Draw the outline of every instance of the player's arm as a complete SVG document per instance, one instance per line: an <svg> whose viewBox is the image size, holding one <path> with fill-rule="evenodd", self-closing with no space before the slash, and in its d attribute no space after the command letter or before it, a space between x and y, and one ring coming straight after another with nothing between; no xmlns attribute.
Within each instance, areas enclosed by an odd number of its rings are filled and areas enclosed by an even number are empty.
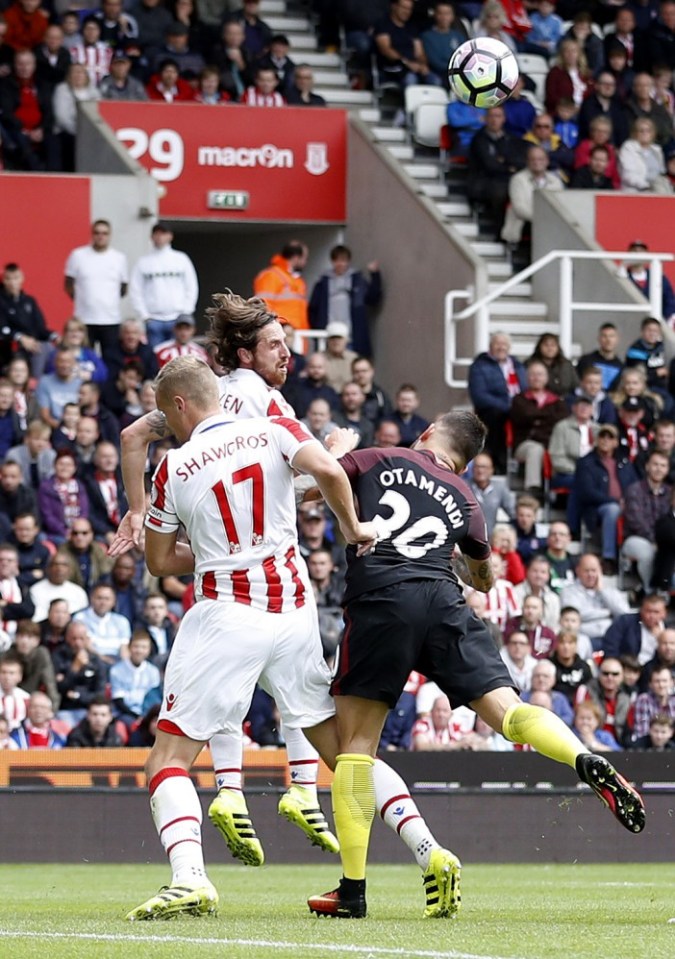
<svg viewBox="0 0 675 959"><path fill-rule="evenodd" d="M342 428L338 427L330 433L325 442L325 447L336 460L355 449L358 445L360 437L352 428ZM309 476L297 476L294 481L296 496L296 506L302 502L317 501L322 499L321 493L313 477Z"/></svg>
<svg viewBox="0 0 675 959"><path fill-rule="evenodd" d="M454 553L452 560L452 565L456 574L465 584L485 593L489 592L494 584L492 568L489 558L477 560L459 553Z"/></svg>
<svg viewBox="0 0 675 959"><path fill-rule="evenodd" d="M145 467L150 443L172 435L163 412L156 410L141 417L123 430L121 434L121 465L124 486L129 506L129 510L122 519L109 549L109 555L113 556L120 555L135 546L139 545L145 510L145 492L144 479Z"/></svg>
<svg viewBox="0 0 675 959"><path fill-rule="evenodd" d="M376 543L377 534L373 524L359 522L355 509L351 486L344 470L329 452L318 443L307 443L299 449L293 458L292 467L313 476L327 504L337 518L346 541L351 544L362 544L364 553Z"/></svg>
<svg viewBox="0 0 675 959"><path fill-rule="evenodd" d="M148 569L153 576L187 575L193 573L195 568L194 556L188 544L177 541L178 530L170 533L159 532L146 526L145 535L145 558Z"/></svg>

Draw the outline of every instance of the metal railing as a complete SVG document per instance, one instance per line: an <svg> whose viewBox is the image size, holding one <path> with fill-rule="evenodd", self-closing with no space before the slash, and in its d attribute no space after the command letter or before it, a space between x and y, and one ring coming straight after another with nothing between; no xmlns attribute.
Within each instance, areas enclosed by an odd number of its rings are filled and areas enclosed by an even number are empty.
<svg viewBox="0 0 675 959"><path fill-rule="evenodd" d="M566 355L570 355L573 337L573 313L578 310L593 312L607 311L645 313L645 306L637 303L619 303L576 301L573 295L573 260L603 260L623 262L644 262L649 264L650 276L649 311L652 316L661 317L663 263L675 260L673 253L643 253L624 251L615 252L607 251L554 250L545 255L475 302L455 314L455 303L459 300L471 300L473 289L451 290L446 294L444 320L445 346L444 364L446 385L455 388L465 388L468 382L455 378L454 368L458 366L470 366L475 356L488 348L489 340L490 305L509 291L555 261L560 262L558 315L560 347ZM470 357L457 357L456 323L475 317L473 353Z"/></svg>

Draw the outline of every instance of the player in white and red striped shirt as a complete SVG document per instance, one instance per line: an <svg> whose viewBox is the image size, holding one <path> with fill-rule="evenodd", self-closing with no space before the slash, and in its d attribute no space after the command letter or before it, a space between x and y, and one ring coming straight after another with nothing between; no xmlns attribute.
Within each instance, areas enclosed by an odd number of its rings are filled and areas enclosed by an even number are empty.
<svg viewBox="0 0 675 959"><path fill-rule="evenodd" d="M273 696L288 728L321 729L335 712L329 690L330 672L323 658L316 609L307 571L298 549L293 468L311 474L336 517L347 542L371 546L375 538L374 526L358 522L347 476L334 458L296 420L284 417L256 418L228 424L220 408L218 387L208 367L192 356L172 360L156 377L157 404L182 447L167 453L156 471L146 525L146 560L152 575L183 575L194 571L197 603L184 615L169 658L164 685L165 697L158 719L157 737L146 766L153 818L173 871L171 886L129 913L129 920L163 918L180 913L215 913L219 896L205 874L201 842L201 806L188 772L203 747L218 732L241 729L256 683ZM181 524L185 528L189 545L177 541Z"/></svg>
<svg viewBox="0 0 675 959"><path fill-rule="evenodd" d="M274 70L260 67L255 73L255 85L250 86L246 89L241 102L249 106L272 107L281 107L286 105L286 99L276 90L278 83L278 79Z"/></svg>
<svg viewBox="0 0 675 959"><path fill-rule="evenodd" d="M286 379L290 354L281 325L262 300L254 298L246 300L230 292L213 296L215 306L207 311L211 325L209 338L216 349L216 360L227 373L218 379L221 407L229 420L256 416L294 416L293 412L279 391ZM241 730L233 730L228 734L217 734L210 744L219 793L209 809L209 816L225 838L232 853L247 864L258 865L263 861L262 851L252 826L241 787ZM122 432L122 458L125 487L130 508L110 549L111 555L116 555L138 544L145 512L144 473L148 444L171 434L162 412L155 411L137 420ZM382 761L377 760L374 769L377 810L383 820L402 840L413 854L421 869L426 870L431 852L440 847L417 808L403 779ZM298 730L285 730L285 736L293 784L279 802L280 811L303 830L316 845L335 838L327 829L316 795L317 754ZM296 796L309 793L313 798L302 806L297 805Z"/></svg>

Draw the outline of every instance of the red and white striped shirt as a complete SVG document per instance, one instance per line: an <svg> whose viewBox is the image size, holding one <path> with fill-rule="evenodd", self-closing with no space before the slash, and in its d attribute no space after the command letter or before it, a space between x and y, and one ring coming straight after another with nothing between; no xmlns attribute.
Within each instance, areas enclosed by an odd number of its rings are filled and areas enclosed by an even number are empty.
<svg viewBox="0 0 675 959"><path fill-rule="evenodd" d="M298 549L292 463L299 450L309 443L317 442L297 420L285 417L255 418L228 424L226 416L219 414L202 421L182 448L168 451L155 473L146 527L157 532L175 533L183 523L195 558L195 595L198 601L205 599L241 603L279 614L304 605L311 593L307 570Z"/></svg>
<svg viewBox="0 0 675 959"><path fill-rule="evenodd" d="M281 107L286 105L286 101L282 95L275 91L269 94L263 94L254 86L249 86L245 92L242 101L245 105L265 107Z"/></svg>
<svg viewBox="0 0 675 959"><path fill-rule="evenodd" d="M30 699L30 694L20 687L16 687L12 692L5 694L0 688L0 712L7 720L10 732L19 727L26 718L27 714L27 704Z"/></svg>
<svg viewBox="0 0 675 959"><path fill-rule="evenodd" d="M205 349L199 344L192 341L182 344L172 339L160 343L154 350L157 360L160 369L170 361L178 357L187 356L194 356L206 363L209 359Z"/></svg>

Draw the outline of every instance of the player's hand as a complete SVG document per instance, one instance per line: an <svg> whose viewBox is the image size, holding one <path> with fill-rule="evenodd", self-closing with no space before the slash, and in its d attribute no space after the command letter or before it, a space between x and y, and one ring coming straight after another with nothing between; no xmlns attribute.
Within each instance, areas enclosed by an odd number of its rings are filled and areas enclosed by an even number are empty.
<svg viewBox="0 0 675 959"><path fill-rule="evenodd" d="M365 523L358 523L354 529L346 529L342 526L342 532L347 542L351 545L357 545L357 556L361 557L367 555L373 551L378 540L379 536L376 526L370 522Z"/></svg>
<svg viewBox="0 0 675 959"><path fill-rule="evenodd" d="M122 519L115 535L109 547L108 554L113 557L121 555L127 552L134 547L140 544L143 527L144 515L141 513L128 511Z"/></svg>
<svg viewBox="0 0 675 959"><path fill-rule="evenodd" d="M360 440L359 434L354 430L350 428L342 428L338 427L329 434L325 441L326 449L337 459L355 449Z"/></svg>

